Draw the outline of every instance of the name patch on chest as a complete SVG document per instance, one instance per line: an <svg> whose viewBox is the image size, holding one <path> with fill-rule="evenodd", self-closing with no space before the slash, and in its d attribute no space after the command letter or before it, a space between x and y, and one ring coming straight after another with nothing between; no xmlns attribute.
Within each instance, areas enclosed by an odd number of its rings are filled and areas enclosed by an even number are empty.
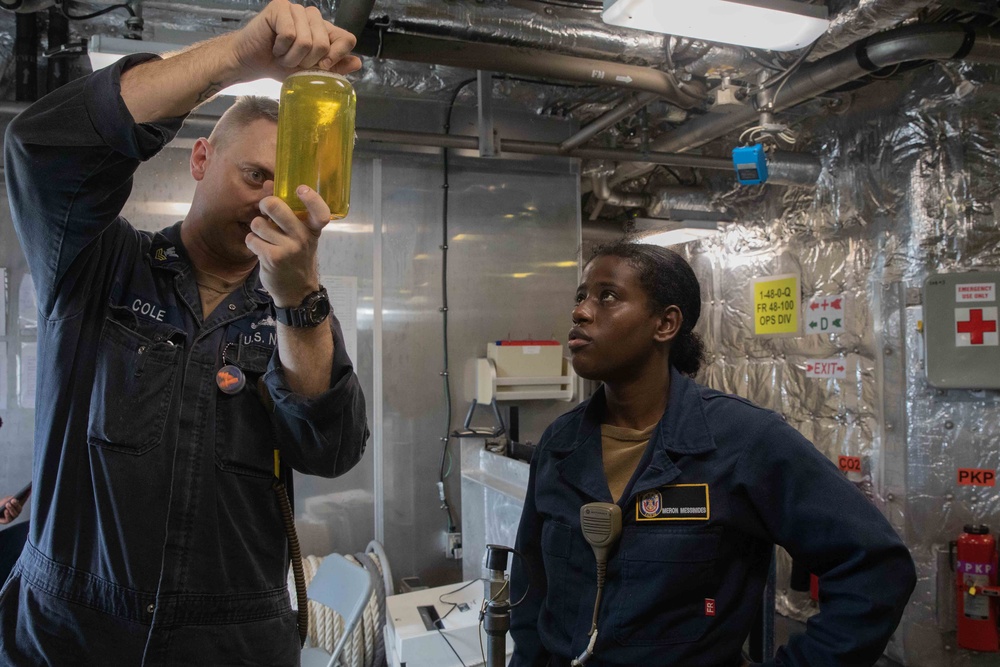
<svg viewBox="0 0 1000 667"><path fill-rule="evenodd" d="M133 312L145 317L159 322L163 322L165 317L166 312L164 308L157 304L140 298L135 298L130 301L130 306Z"/></svg>
<svg viewBox="0 0 1000 667"><path fill-rule="evenodd" d="M708 484L679 484L665 486L639 494L636 504L636 521L703 520L710 519L710 509Z"/></svg>

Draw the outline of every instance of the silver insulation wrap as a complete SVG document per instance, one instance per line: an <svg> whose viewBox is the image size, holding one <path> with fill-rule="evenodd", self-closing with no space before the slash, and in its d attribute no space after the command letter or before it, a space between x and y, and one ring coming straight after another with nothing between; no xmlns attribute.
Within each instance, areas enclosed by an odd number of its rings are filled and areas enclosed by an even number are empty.
<svg viewBox="0 0 1000 667"><path fill-rule="evenodd" d="M956 468L998 469L1000 461L1000 391L937 390L927 385L923 364L921 288L928 273L1000 268L1000 121L995 111L1000 90L995 69L950 64L921 68L902 81L877 82L855 95L855 109L812 122L811 150L821 155L823 166L817 189L766 187L718 188L716 197L737 219L715 238L683 246L702 283L705 306L699 328L708 343L710 360L699 379L712 386L744 396L781 413L835 463L841 455L860 456L863 470L848 476L885 514L910 547L918 567L919 583L888 654L906 665L996 665L994 655L961 653L954 646L954 575L948 563L948 542L957 538L966 523L984 523L1000 531L1000 499L994 488L957 485ZM785 273L800 274L803 306L815 295L844 295L846 302L846 333L772 338L754 336L752 280ZM779 562L779 611L801 619L817 611L807 595L788 589L789 557L782 553ZM848 370L846 380L809 379L804 369L811 360L843 359Z"/></svg>

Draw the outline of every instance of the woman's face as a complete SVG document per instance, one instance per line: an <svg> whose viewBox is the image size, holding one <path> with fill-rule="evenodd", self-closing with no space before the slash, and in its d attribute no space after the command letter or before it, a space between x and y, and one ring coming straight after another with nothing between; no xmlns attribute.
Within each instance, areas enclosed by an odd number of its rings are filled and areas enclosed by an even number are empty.
<svg viewBox="0 0 1000 667"><path fill-rule="evenodd" d="M626 259L613 256L602 256L594 259L584 268L582 282L576 292L576 305L572 312L574 326L569 333L569 345L574 369L578 375L587 379L614 383L638 378L654 353L666 342L674 337L674 331L665 331L663 313L654 311L647 295L640 282L638 271ZM672 324L667 329L678 328L680 319L678 311Z"/></svg>

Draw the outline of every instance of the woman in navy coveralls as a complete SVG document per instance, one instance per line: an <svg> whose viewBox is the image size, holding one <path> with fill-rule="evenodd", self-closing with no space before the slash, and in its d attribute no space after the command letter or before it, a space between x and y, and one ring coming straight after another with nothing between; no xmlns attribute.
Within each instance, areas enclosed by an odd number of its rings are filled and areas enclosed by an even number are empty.
<svg viewBox="0 0 1000 667"><path fill-rule="evenodd" d="M742 663L741 649L762 599L774 543L780 545L820 578L820 614L809 620L805 634L792 637L767 664L806 667L871 665L879 658L899 621L916 580L909 551L877 508L822 454L775 413L693 382L703 357L703 344L693 330L701 310L699 283L687 262L674 252L654 246L620 243L601 248L586 266L576 296L569 341L574 369L582 377L603 382L595 395L549 425L535 453L515 548L523 555L513 560L511 600L526 599L512 610L513 667L567 665L587 648L596 593L596 560L580 529L579 510L587 502L616 502L623 512L623 533L609 558L594 654L588 665L734 667Z"/></svg>

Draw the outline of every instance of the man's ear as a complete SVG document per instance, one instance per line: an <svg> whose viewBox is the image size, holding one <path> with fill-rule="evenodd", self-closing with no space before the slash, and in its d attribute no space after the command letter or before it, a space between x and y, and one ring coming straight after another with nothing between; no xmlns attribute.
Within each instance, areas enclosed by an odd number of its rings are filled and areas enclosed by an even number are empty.
<svg viewBox="0 0 1000 667"><path fill-rule="evenodd" d="M213 153L213 148L206 138L202 137L197 139L192 150L190 158L190 171L193 178L197 181L201 181L204 177L207 169L208 163Z"/></svg>
<svg viewBox="0 0 1000 667"><path fill-rule="evenodd" d="M660 343L664 343L669 342L675 339L679 333L683 322L683 316L679 307L675 305L671 305L661 311L657 321L657 325L654 335L654 340Z"/></svg>

